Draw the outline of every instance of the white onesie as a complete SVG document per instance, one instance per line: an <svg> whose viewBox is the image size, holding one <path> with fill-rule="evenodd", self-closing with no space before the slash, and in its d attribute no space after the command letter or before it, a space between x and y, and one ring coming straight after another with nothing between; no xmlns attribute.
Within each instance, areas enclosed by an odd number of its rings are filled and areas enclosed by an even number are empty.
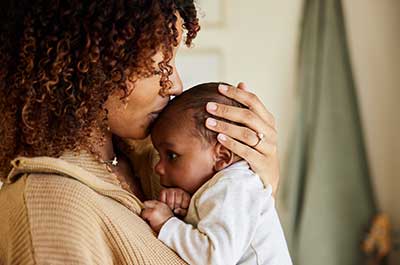
<svg viewBox="0 0 400 265"><path fill-rule="evenodd" d="M271 185L265 189L259 176L252 172L247 163L242 160L217 173L194 194L191 200L187 215L183 221L175 217L170 218L163 226L159 233L158 238L177 253L189 264L210 265L248 264L279 265L288 265L292 264L283 232L275 207Z"/></svg>

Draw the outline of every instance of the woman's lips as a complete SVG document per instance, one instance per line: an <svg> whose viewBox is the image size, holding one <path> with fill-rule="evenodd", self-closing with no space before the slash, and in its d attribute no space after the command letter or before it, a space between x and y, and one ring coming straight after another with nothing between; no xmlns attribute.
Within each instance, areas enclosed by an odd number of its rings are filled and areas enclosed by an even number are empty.
<svg viewBox="0 0 400 265"><path fill-rule="evenodd" d="M151 123L155 122L154 121L159 115L166 106L168 103L168 102L165 104L155 111L154 111L149 114L150 120Z"/></svg>
<svg viewBox="0 0 400 265"><path fill-rule="evenodd" d="M151 123L153 123L159 115L162 110L158 110L160 111L152 112L149 114L150 122Z"/></svg>

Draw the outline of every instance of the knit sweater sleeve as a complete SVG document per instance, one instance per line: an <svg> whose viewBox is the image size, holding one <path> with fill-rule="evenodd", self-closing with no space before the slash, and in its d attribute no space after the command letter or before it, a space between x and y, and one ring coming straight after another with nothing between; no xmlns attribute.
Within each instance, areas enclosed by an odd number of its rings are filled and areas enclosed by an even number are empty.
<svg viewBox="0 0 400 265"><path fill-rule="evenodd" d="M35 264L34 257L32 251L29 222L24 201L24 191L26 178L22 177L12 185L5 184L0 193L0 264L23 264L21 265Z"/></svg>

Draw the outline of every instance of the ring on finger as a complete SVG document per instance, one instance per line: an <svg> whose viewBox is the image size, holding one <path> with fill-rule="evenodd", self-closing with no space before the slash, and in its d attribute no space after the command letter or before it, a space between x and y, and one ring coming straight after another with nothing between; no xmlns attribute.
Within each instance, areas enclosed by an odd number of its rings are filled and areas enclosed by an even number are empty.
<svg viewBox="0 0 400 265"><path fill-rule="evenodd" d="M257 133L257 135L256 133L258 140L256 144L252 146L254 147L253 148L257 147L257 145L259 145L261 141L265 138L265 135L262 133Z"/></svg>

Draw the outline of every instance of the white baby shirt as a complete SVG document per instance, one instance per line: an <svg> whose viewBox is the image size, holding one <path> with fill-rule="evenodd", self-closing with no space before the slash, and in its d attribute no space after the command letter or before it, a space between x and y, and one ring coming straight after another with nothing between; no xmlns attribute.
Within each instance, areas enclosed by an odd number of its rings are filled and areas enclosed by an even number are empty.
<svg viewBox="0 0 400 265"><path fill-rule="evenodd" d="M159 233L158 238L177 253L189 264L210 265L248 264L271 265L288 265L292 264L283 232L275 207L274 199L271 195L273 190L270 185L265 189L259 176L252 172L247 163L242 160L217 173L194 194L191 200L187 215L183 221L175 217L170 218L163 226Z"/></svg>

